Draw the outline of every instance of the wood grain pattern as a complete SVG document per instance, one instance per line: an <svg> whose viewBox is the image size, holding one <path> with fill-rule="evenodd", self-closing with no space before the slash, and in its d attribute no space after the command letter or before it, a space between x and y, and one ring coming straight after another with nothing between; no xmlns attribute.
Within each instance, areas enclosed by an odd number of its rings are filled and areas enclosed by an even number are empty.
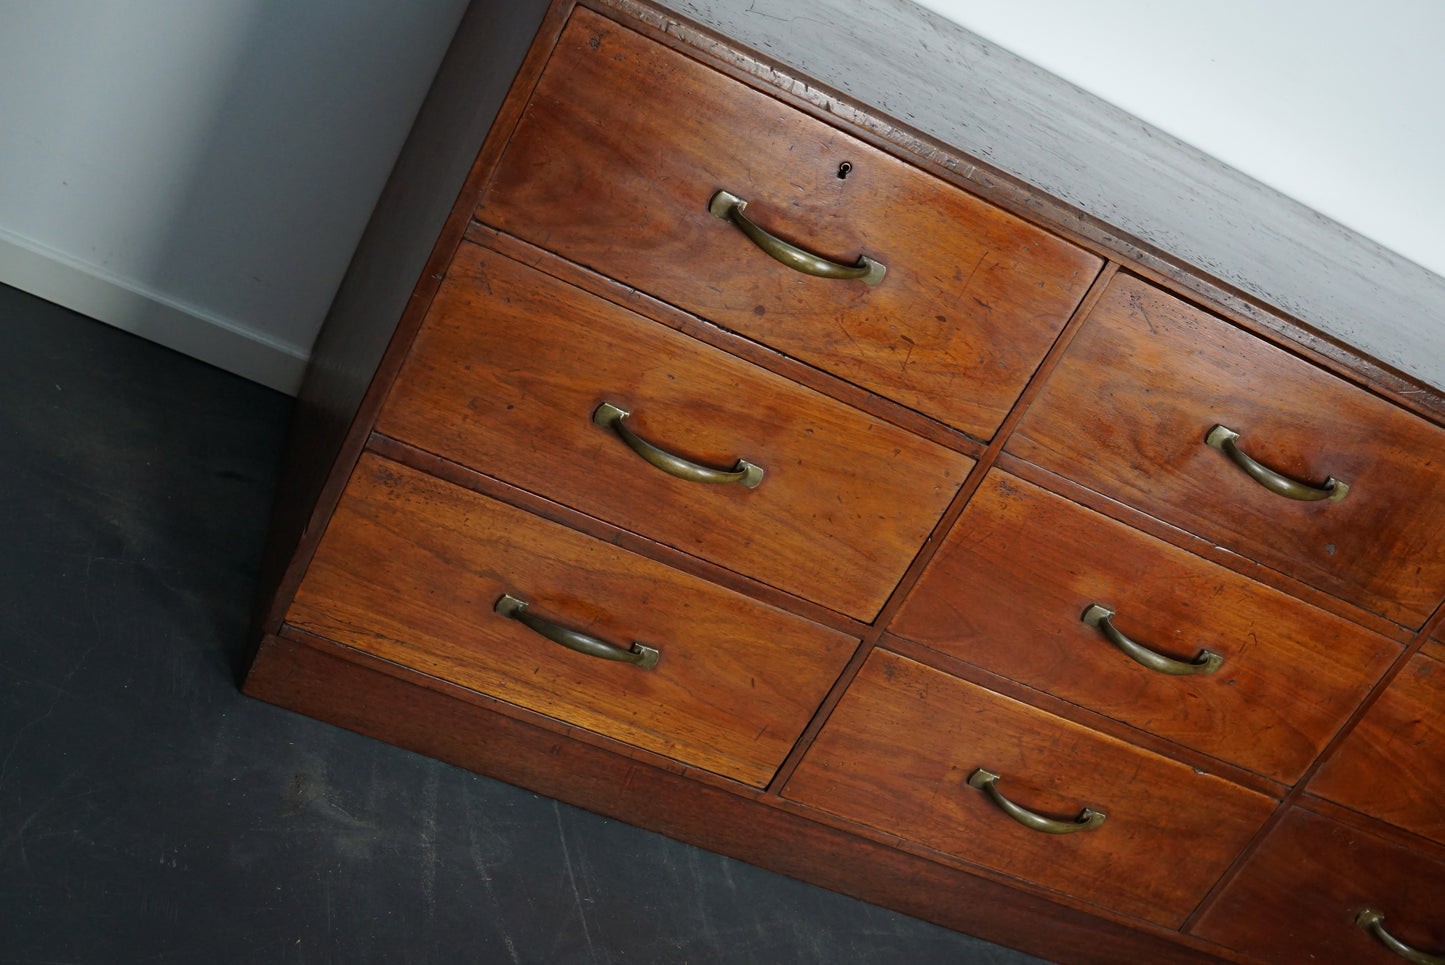
<svg viewBox="0 0 1445 965"><path fill-rule="evenodd" d="M529 0L525 2L473 3L465 13L349 264L312 351L288 432L285 466L274 503L257 597L256 631L275 632L319 532L365 440L385 378L375 379L402 318L411 311L419 321L466 223L469 204L456 203L493 121L503 114L506 97L528 57L533 38L546 32L545 17L565 14L565 5Z"/></svg>
<svg viewBox="0 0 1445 965"><path fill-rule="evenodd" d="M1157 133L1096 109L967 34L895 0L589 0L554 3L506 105L496 108L542 5L476 4L346 282L308 383L297 483L276 544L296 552L273 611L278 619L329 518L330 527L290 616L336 643L267 636L247 685L249 692L631 821L1066 962L1245 960L1197 937L1170 935L1276 807L1263 778L1114 722L1120 719L1289 781L1399 645L1347 627L1338 615L1421 625L1445 593L1440 429L1423 430L1384 403L1165 295L1140 296L1145 320L1201 335L1179 370L1135 344L1099 348L1099 363L1151 370L1140 395L1075 372L1076 346L1023 421L1018 451L1150 514L1249 556L1238 566L1335 608L1335 618L1163 552L1162 575L1098 557L1158 551L1152 540L1108 523L1105 538L1071 515L975 504L950 537L972 563L969 599L938 588L939 611L899 624L945 650L1005 599L1023 599L986 663L976 637L952 658L863 627L897 583L964 474L979 438L1003 445L1004 418L1110 253L1163 285L1203 293L1245 327L1274 334L1440 421L1445 401L1388 368L1439 369L1434 335L1445 283L1301 213ZM1216 592L1243 635L1272 619L1285 630L1231 654L1232 686L1173 707L1152 689L1110 688L1109 720L1079 708L1093 697L1064 634L1037 634L1044 607L1083 587L1031 586L1061 554L1107 572L1120 598L1167 582ZM1179 422L1175 386L1198 383L1217 398L1264 400L1245 368L1315 392L1286 405L1258 456L1300 476L1341 475L1375 508L1341 534L1259 527L1278 504L1218 512L1216 451L1166 453L1130 425L1141 414ZM554 356L603 364L619 382L670 402L666 416L633 403L637 427L709 463L743 456L729 428L752 423L796 504L749 522L761 493L723 492L736 529L689 492L649 492L618 470L605 500L550 503L584 475L564 467L582 450L650 472L591 422L544 456L548 411L601 401L602 389L546 369ZM471 212L488 219L520 262L548 253L646 290L632 299L585 296L495 256L456 268L458 321L419 351L386 423L436 474L517 494L525 507L576 524L573 530L369 454L335 516L335 499ZM762 225L841 262L866 252L890 265L880 288L802 278L768 260L704 205L723 186L745 197ZM1202 921L1251 888L1300 908L1339 889L1339 870L1376 857L1347 841L1348 861L1309 852L1334 840L1314 824L1289 857L1251 884L1254 858ZM665 657L655 673L574 655L490 613L503 589L526 595L543 614L617 642L657 641ZM1086 803L1110 812L1102 836L1042 837L1015 826L966 785L958 750L991 754L1014 798L1064 818ZM1109 489L1028 432L1051 406L1056 431L1107 428L1118 451L1140 442L1160 460L1134 488ZM1439 853L1394 831L1377 873L1438 903ZM1359 462L1318 462L1306 446L1322 412ZM1159 603L1135 635L1168 640L1191 607ZM500 118L445 226L435 231L490 115ZM1299 799L1357 834L1371 819L1308 794ZM618 308L660 298L678 323L667 331ZM1405 905L1384 909L1407 937L1429 944L1438 938ZM814 713L852 657L864 670L835 707ZM852 404L843 406L737 361L777 355L775 371ZM1232 943L1255 952L1279 915L1269 910ZM870 646L880 637L973 683ZM732 404L749 384L775 400L761 412ZM1331 874L1322 886L1287 876L1308 859ZM710 403L684 397L675 384L700 372ZM974 685L991 679L1002 691L1070 716L1073 723ZM1087 472L1128 477L1085 444ZM1138 749L1080 724L1142 741L1179 761ZM1318 402L1318 386L1345 387L1343 404ZM1044 197L999 170L1025 175L1058 197ZM1383 367L1339 343L1357 336ZM873 92L865 110L834 90ZM569 15L560 55L541 66ZM1118 660L1094 641L1089 660ZM699 418L722 408L728 429ZM1325 663L1299 673L1313 647ZM1203 497L1175 479L1204 480ZM1085 391L1056 397L1071 378Z"/></svg>
<svg viewBox="0 0 1445 965"><path fill-rule="evenodd" d="M1091 314L1040 398L1030 409L1006 447L1012 453L1398 622L1419 627L1445 595L1445 431L1322 371L1138 279L1120 274ZM1224 454L1203 444L1204 437L1216 423L1241 433L1241 448L1281 473L1318 485L1331 474L1352 486L1344 501L1297 502L1268 492L1242 473Z"/></svg>
<svg viewBox="0 0 1445 965"><path fill-rule="evenodd" d="M1273 809L1272 799L1080 727L885 651L875 649L784 790L785 797L939 849L965 859L1167 927L1178 927ZM1067 821L1087 807L1107 813L1107 821L1096 830L1056 836L1025 829L965 782L979 766L1001 774L1000 790L1017 803Z"/></svg>
<svg viewBox="0 0 1445 965"><path fill-rule="evenodd" d="M1414 656L1310 782L1308 791L1445 844L1445 720L1445 662L1422 651Z"/></svg>
<svg viewBox="0 0 1445 965"><path fill-rule="evenodd" d="M877 614L974 462L482 248L463 245L377 424L381 432L865 621ZM592 412L605 400L632 412L628 425L641 436L698 462L727 469L740 457L763 467L767 475L756 489L680 481L646 464L611 431L591 423Z"/></svg>
<svg viewBox="0 0 1445 965"><path fill-rule="evenodd" d="M704 580L734 590L766 604L790 611L815 623L833 628L852 636L862 636L868 625L806 600L744 577L694 556L679 551L553 501L517 488L443 458L377 433L368 440L368 450L386 459L403 464L433 477L500 501L545 520L551 521Z"/></svg>
<svg viewBox="0 0 1445 965"><path fill-rule="evenodd" d="M1411 643L1417 632L1261 563L1248 559L1229 549L1064 477L1007 453L1001 453L994 465L1002 470L1054 492L1078 504L1209 561L1233 570L1250 579L1332 613L1373 632L1404 644Z"/></svg>
<svg viewBox="0 0 1445 965"><path fill-rule="evenodd" d="M1300 808L1291 809L1244 866L1242 871L1191 931L1197 935L1253 955L1274 965L1316 965L1325 961L1357 965L1399 965L1401 959L1353 923L1356 914L1367 906L1386 914L1385 927L1400 940L1438 956L1445 952L1445 866L1434 856L1389 839L1354 828Z"/></svg>
<svg viewBox="0 0 1445 965"><path fill-rule="evenodd" d="M1044 222L1077 234L1222 305L1260 328L1293 339L1394 392L1400 400L1445 419L1445 353L1440 350L1439 319L1445 316L1445 279L1125 112L908 0L599 0L703 49L823 113L866 129ZM1413 380L1360 357L1362 351L1415 376Z"/></svg>
<svg viewBox="0 0 1445 965"><path fill-rule="evenodd" d="M267 638L245 687L249 694L336 724L733 857L1068 965L1118 965L1122 962L1147 962L1151 965L1204 965L1234 959L1228 952L1135 923L1122 924L867 839L696 781L633 761L397 678L364 655L333 644L323 651L284 636Z"/></svg>
<svg viewBox="0 0 1445 965"><path fill-rule="evenodd" d="M801 113L592 13L576 11L478 210L480 219L979 437L992 435L1103 263L1097 258ZM889 275L875 289L859 282L808 278L769 259L732 225L708 214L708 201L719 188L749 200L748 215L768 230L835 260L851 263L862 253L886 263ZM852 165L846 179L838 176L842 162Z"/></svg>
<svg viewBox="0 0 1445 965"><path fill-rule="evenodd" d="M705 769L761 787L783 759L851 654L857 641L482 497L368 454L363 457L286 618L300 629ZM662 651L654 671L574 653L491 611L504 592L526 599L541 616L625 647L637 639Z"/></svg>
<svg viewBox="0 0 1445 965"><path fill-rule="evenodd" d="M890 631L1108 716L1289 784L1297 780L1402 649L1401 645L1081 507L1031 484L995 469L975 495L891 626ZM1167 676L1135 663L1079 617L1094 602L1116 611L1115 625L1130 638L1183 661L1208 648L1225 658L1220 670L1209 676Z"/></svg>

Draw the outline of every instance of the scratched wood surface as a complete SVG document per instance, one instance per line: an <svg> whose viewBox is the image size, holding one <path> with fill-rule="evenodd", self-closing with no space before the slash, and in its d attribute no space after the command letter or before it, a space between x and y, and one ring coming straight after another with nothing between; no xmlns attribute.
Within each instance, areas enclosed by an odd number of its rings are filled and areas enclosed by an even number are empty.
<svg viewBox="0 0 1445 965"><path fill-rule="evenodd" d="M1445 345L1439 337L1439 319L1445 316L1445 279L1229 167L1206 154L908 0L669 0L656 6L639 0L604 0L679 35L690 33L664 7L762 54L769 62L744 68L826 110L905 145L1061 224L1095 238L1272 327L1292 317L1327 336L1305 340L1335 358L1352 359L1349 345L1419 380L1399 382L1388 371L1377 374L1406 394L1427 398L1438 418L1445 418ZM1061 206L1031 198L996 173L1000 171L1063 202ZM872 119L839 102L838 93L883 114Z"/></svg>
<svg viewBox="0 0 1445 965"><path fill-rule="evenodd" d="M1440 794L1445 784L1445 717L1445 647L1433 645L1416 654L1309 784L1308 791L1445 844L1445 805Z"/></svg>
<svg viewBox="0 0 1445 965"><path fill-rule="evenodd" d="M1044 965L1022 953L938 931L870 906L787 888L791 878L801 879L1069 965L1117 965L1125 961L1157 965L1206 965L1223 962L1219 948L1157 929L1112 919L878 842L592 746L401 679L334 646L323 650L288 637L269 641L247 685L257 696L438 759L512 782L615 820L586 821L587 814L548 803L545 822L534 819L536 797L496 785L481 804L464 796L464 808L446 808L456 798L443 796L437 811L439 828L466 846L479 828L520 850L501 870L487 864L502 897L516 895L501 923L528 937L549 926L558 930L559 959L584 959L575 939L588 929L613 952L636 955L639 961L676 961L679 946L717 965L755 965L759 962L894 962L946 961L960 965ZM769 875L650 836L619 834L629 821L781 873ZM579 900L568 914L545 900L572 889L556 886L561 866L591 869L576 875ZM498 923L486 917L465 925L460 933L492 939ZM485 807L499 800L505 823L497 834L498 816Z"/></svg>
<svg viewBox="0 0 1445 965"><path fill-rule="evenodd" d="M286 617L290 625L435 676L747 783L763 786L786 755L856 646L856 640L476 494L367 453L363 457ZM652 670L566 650L492 608L503 593L526 599L535 615L626 648L638 640L662 653Z"/></svg>
<svg viewBox="0 0 1445 965"><path fill-rule="evenodd" d="M466 243L459 252L378 421L378 431L866 622L875 617L971 467L973 461L486 249ZM628 426L641 437L697 463L728 469L741 457L765 470L757 488L704 484L675 478L642 461L612 430L593 424L592 413L605 401L630 412Z"/></svg>
<svg viewBox="0 0 1445 965"><path fill-rule="evenodd" d="M983 439L992 435L1102 265L1102 260L731 79L583 9L575 12L479 207L478 218ZM708 201L719 188L748 200L747 215L768 230L836 261L852 263L863 253L888 266L880 285L805 276L770 259L734 226L709 214Z"/></svg>
<svg viewBox="0 0 1445 965"><path fill-rule="evenodd" d="M976 494L891 625L889 631L1096 711L1291 785L1299 778L1402 650L1401 645L1088 510L996 469ZM1138 665L1079 617L1095 602L1115 611L1117 629L1141 644L1185 662L1206 648L1224 657L1220 669L1211 675L1171 676Z"/></svg>
<svg viewBox="0 0 1445 965"><path fill-rule="evenodd" d="M1178 927L1273 810L1272 799L1083 728L880 649L873 652L784 790L783 796L1165 927ZM1096 829L1055 836L1023 827L999 809L983 792L966 784L971 773L981 766L1001 775L999 790L1015 802L1058 819L1071 820L1085 807L1106 813L1106 821Z"/></svg>
<svg viewBox="0 0 1445 965"><path fill-rule="evenodd" d="M1420 626L1445 596L1445 431L1132 276L1120 274L1111 284L1006 446L1008 452L1411 628ZM1223 453L1203 443L1216 423L1240 433L1239 448L1278 472L1319 487L1331 475L1352 487L1343 501L1302 502L1275 495L1247 476Z"/></svg>
<svg viewBox="0 0 1445 965"><path fill-rule="evenodd" d="M1274 965L1316 965L1327 961L1359 965L1396 965L1403 960L1353 923L1357 912L1369 907L1386 914L1385 927L1399 939L1431 955L1445 954L1445 867L1438 852L1427 853L1404 842L1298 808L1292 808L1245 863L1240 873L1190 931L1197 935L1253 955Z"/></svg>
<svg viewBox="0 0 1445 965"><path fill-rule="evenodd" d="M0 528L7 549L0 556L0 789L0 960L52 962L589 962L677 962L682 957L715 965L803 961L1044 965L1040 960L633 827L624 819L640 814L732 838L736 854L794 843L794 866L859 877L856 860L831 860L844 834L819 832L800 819L761 832L751 802L653 768L651 780L618 780L619 759L549 733L515 744L507 718L466 719L347 675L344 659L314 668L283 665L266 681L281 694L306 690L323 710L388 721L394 742L422 729L450 748L502 757L519 770L556 766L556 779L621 798L602 816L245 696L237 688L264 529L292 402L281 394L1 285L4 350L0 352ZM913 884L916 910L940 909L999 938L1004 924L1046 922L1059 950L1103 944L1087 915L1037 898L1004 913L998 903L1011 889L913 859L876 878ZM1121 959L1199 964L1204 957L1154 957L1162 941L1114 925L1108 942ZM683 807L666 796L680 786L699 788ZM383 684L434 696L385 676Z"/></svg>

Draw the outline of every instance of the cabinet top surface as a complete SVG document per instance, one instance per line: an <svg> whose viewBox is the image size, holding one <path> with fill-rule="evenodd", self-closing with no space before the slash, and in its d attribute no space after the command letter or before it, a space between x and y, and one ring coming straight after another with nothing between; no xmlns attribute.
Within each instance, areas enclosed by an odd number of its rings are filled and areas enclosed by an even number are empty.
<svg viewBox="0 0 1445 965"><path fill-rule="evenodd" d="M828 93L794 83L794 72L898 121L904 137L910 129L976 159L1063 202L1106 227L1113 243L1142 242L1147 252L1221 282L1225 296L1237 292L1425 384L1422 395L1445 396L1445 279L945 19L905 0L666 0L651 6L672 11L788 67L770 78L813 100ZM637 0L603 0L619 9L642 10ZM986 182L989 174L963 168L957 173Z"/></svg>

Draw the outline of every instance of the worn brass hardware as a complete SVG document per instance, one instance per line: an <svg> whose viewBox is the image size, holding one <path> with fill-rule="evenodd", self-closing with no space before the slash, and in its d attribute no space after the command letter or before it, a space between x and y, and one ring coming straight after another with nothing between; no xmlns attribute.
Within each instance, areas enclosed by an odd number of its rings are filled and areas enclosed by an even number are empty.
<svg viewBox="0 0 1445 965"><path fill-rule="evenodd" d="M1106 813L1084 808L1074 821L1061 821L1043 816L1014 803L1002 795L996 786L1001 776L980 767L970 775L967 783L972 787L984 790L992 799L997 806L1017 822L1033 830L1053 834L1063 834L1096 829L1106 821Z"/></svg>
<svg viewBox="0 0 1445 965"><path fill-rule="evenodd" d="M886 266L863 255L855 265L840 264L821 257L782 240L762 229L743 214L748 202L724 190L719 190L711 197L708 207L709 212L720 219L732 222L758 247L775 260L795 270L812 276L837 279L858 279L871 286L881 282L886 272ZM845 177L841 167L839 177Z"/></svg>
<svg viewBox="0 0 1445 965"><path fill-rule="evenodd" d="M1445 965L1445 956L1426 953L1405 944L1385 930L1383 926L1384 916L1380 911L1367 908L1358 913L1354 924L1371 933L1384 945L1402 959L1415 965Z"/></svg>
<svg viewBox="0 0 1445 965"><path fill-rule="evenodd" d="M626 424L630 412L605 401L593 413L592 420L595 424L612 430L635 452L651 465L677 478L694 482L713 484L736 483L747 489L757 488L764 476L764 471L761 467L739 458L732 470L721 470L697 464L660 448L636 435Z"/></svg>
<svg viewBox="0 0 1445 965"><path fill-rule="evenodd" d="M1223 663L1224 656L1204 648L1192 661L1181 661L1161 654L1132 640L1119 631L1111 622L1116 612L1096 603L1086 608L1081 618L1085 624L1099 629L1104 637L1136 662L1156 672L1173 675L1213 674Z"/></svg>
<svg viewBox="0 0 1445 965"><path fill-rule="evenodd" d="M494 609L496 613L517 621L549 640L580 653L605 659L629 663L644 669L651 669L657 666L661 655L658 650L635 641L630 648L625 648L586 634L569 629L528 612L529 603L510 594L505 594L497 600Z"/></svg>
<svg viewBox="0 0 1445 965"><path fill-rule="evenodd" d="M1305 501L1328 500L1338 502L1345 498L1349 490L1348 484L1329 476L1321 487L1303 483L1277 472L1253 459L1238 446L1239 433L1221 425L1214 425L1204 439L1207 445L1223 452L1247 474L1262 486L1272 492L1291 499Z"/></svg>

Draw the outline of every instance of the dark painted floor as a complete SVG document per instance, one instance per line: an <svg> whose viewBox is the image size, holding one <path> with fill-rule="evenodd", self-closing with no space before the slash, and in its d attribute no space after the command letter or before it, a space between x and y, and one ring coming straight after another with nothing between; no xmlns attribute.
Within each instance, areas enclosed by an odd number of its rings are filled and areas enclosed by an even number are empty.
<svg viewBox="0 0 1445 965"><path fill-rule="evenodd" d="M251 700L236 690L255 578L289 399L0 285L0 963L440 962L617 963L1023 963L1039 961L698 850Z"/></svg>

